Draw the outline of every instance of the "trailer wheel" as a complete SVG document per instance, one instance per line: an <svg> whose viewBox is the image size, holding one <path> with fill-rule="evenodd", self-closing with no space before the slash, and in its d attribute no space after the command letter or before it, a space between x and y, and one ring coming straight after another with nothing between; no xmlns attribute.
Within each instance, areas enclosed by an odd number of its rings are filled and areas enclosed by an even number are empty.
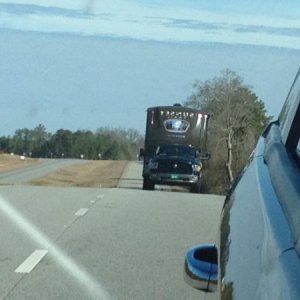
<svg viewBox="0 0 300 300"><path fill-rule="evenodd" d="M148 177L144 177L143 184L143 190L154 190L155 185L154 184Z"/></svg>

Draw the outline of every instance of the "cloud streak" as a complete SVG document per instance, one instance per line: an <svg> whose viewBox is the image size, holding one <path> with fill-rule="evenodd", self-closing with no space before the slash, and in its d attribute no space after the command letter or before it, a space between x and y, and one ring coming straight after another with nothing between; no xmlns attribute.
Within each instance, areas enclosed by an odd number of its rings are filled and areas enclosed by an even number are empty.
<svg viewBox="0 0 300 300"><path fill-rule="evenodd" d="M58 7L45 7L37 5L15 4L2 3L1 5L0 3L0 12L3 13L10 14L11 16L16 15L20 16L33 15L41 15L58 16L76 18L84 17L88 17L89 15L85 12L80 10L60 8Z"/></svg>
<svg viewBox="0 0 300 300"><path fill-rule="evenodd" d="M300 21L293 19L278 18L245 15L214 13L210 11L183 7L182 9L142 5L134 2L118 1L79 1L75 4L68 1L32 1L27 5L25 0L9 4L0 2L0 28L28 31L66 33L91 36L122 37L143 40L175 42L186 43L213 42L229 44L236 44L257 45L300 49Z"/></svg>

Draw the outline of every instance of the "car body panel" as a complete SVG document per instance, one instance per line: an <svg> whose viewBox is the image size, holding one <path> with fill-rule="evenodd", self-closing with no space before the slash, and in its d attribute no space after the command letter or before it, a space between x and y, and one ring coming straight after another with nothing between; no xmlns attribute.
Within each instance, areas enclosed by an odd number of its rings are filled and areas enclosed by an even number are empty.
<svg viewBox="0 0 300 300"><path fill-rule="evenodd" d="M292 277L300 278L300 261L294 249L294 241L285 214L273 188L268 168L265 163L263 155L264 151L264 139L260 139L256 151L240 179L228 197L222 214L220 256L220 287L221 299L300 299L299 281L295 282ZM272 297L270 291L274 293ZM287 297L290 293L291 297Z"/></svg>
<svg viewBox="0 0 300 300"><path fill-rule="evenodd" d="M255 149L242 173L235 181L226 197L221 216L220 235L218 249L218 293L220 299L268 299L289 300L300 299L300 175L300 157L299 153L300 135L300 70L299 70L282 110L278 120L270 123L259 139Z"/></svg>
<svg viewBox="0 0 300 300"><path fill-rule="evenodd" d="M299 162L296 155L296 148L299 143L300 129L299 123L300 115L300 73L298 72L278 120L270 124L263 133L252 156L243 172L232 188L226 199L222 214L222 218L220 234L219 265L219 282L221 299L300 299L300 261L299 257L300 223L300 181Z"/></svg>

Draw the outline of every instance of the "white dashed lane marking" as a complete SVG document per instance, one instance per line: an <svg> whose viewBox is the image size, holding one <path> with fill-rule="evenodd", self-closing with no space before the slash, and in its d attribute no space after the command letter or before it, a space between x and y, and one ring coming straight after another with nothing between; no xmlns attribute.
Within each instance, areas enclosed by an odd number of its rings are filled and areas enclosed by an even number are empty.
<svg viewBox="0 0 300 300"><path fill-rule="evenodd" d="M48 252L48 250L35 250L19 267L14 271L17 273L30 273L35 267L43 258Z"/></svg>
<svg viewBox="0 0 300 300"><path fill-rule="evenodd" d="M75 214L75 216L82 216L86 214L88 210L88 208L82 208L78 210Z"/></svg>

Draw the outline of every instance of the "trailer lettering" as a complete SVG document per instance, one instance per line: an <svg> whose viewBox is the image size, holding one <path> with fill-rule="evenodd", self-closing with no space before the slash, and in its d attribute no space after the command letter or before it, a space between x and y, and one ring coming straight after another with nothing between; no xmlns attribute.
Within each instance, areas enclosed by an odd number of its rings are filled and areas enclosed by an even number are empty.
<svg viewBox="0 0 300 300"><path fill-rule="evenodd" d="M177 119L181 119L194 118L195 116L195 112L181 111L164 110L160 110L160 116L163 117L172 119L176 118Z"/></svg>

